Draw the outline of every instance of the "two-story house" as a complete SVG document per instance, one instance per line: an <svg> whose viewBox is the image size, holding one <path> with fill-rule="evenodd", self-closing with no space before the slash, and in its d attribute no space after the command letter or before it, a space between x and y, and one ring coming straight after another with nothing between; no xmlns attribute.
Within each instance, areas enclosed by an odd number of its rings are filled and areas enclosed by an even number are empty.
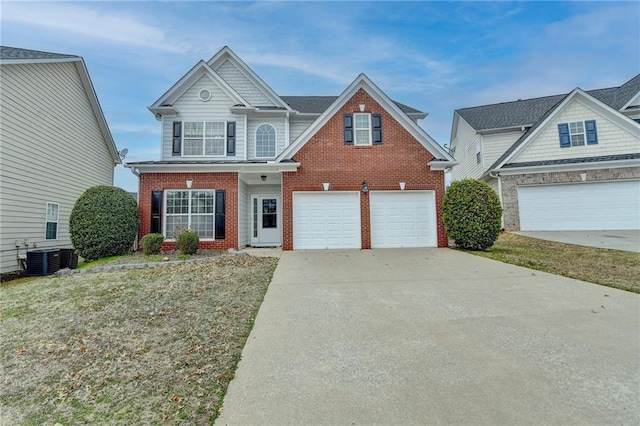
<svg viewBox="0 0 640 426"><path fill-rule="evenodd" d="M1 77L0 110L0 271L4 273L20 269L20 258L30 249L70 247L69 218L75 201L88 188L97 185L113 185L114 166L120 163L120 157L100 106L83 59L77 56L2 46L0 50L0 73Z"/></svg>
<svg viewBox="0 0 640 426"><path fill-rule="evenodd" d="M489 183L500 196L503 206L503 223L506 230L539 231L566 230L640 230L640 74L618 87L586 91L577 88L567 94L459 109L454 112L450 148L453 156L461 163L452 170L452 179L477 178Z"/></svg>
<svg viewBox="0 0 640 426"><path fill-rule="evenodd" d="M200 61L153 104L148 108L162 124L162 159L125 164L139 177L140 236L153 232L163 233L166 239L164 249L172 249L177 233L188 228L198 232L201 248L224 249L252 246L282 246L285 250L298 249L445 246L447 242L441 218L440 206L444 192L444 170L455 164L453 158L416 123L427 115L417 110L393 101L366 76L361 74L338 96L279 96L227 46L207 61Z"/></svg>

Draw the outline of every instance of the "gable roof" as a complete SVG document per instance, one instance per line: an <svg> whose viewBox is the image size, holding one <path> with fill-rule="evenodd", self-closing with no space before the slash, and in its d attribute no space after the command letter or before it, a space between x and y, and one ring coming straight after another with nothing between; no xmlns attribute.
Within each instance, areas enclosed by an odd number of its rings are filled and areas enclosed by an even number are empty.
<svg viewBox="0 0 640 426"><path fill-rule="evenodd" d="M531 126L543 119L549 111L569 94L556 95L480 106L458 109L454 111L467 122L471 127L477 131L527 126ZM587 91L585 92L619 112L640 90L640 74L639 74L621 86Z"/></svg>
<svg viewBox="0 0 640 426"><path fill-rule="evenodd" d="M287 103L292 109L304 114L320 114L326 110L339 96L281 96L281 99ZM427 115L425 113L416 109L398 102L397 101L393 101L401 110L409 115L417 115L423 118Z"/></svg>
<svg viewBox="0 0 640 426"><path fill-rule="evenodd" d="M115 164L121 164L121 159L115 143L105 118L96 93L82 56L61 54L4 46L0 46L0 65L16 65L34 63L54 63L73 62L75 66L101 132L108 149Z"/></svg>
<svg viewBox="0 0 640 426"><path fill-rule="evenodd" d="M276 162L289 160L312 138L314 134L332 118L338 111L358 90L363 89L390 114L420 143L437 159L431 163L441 163L442 165L451 166L457 164L448 152L434 140L393 101L381 90L364 74L360 74L307 129L305 129L295 142L290 145L276 158Z"/></svg>
<svg viewBox="0 0 640 426"><path fill-rule="evenodd" d="M589 93L584 91L577 87L569 94L565 96L555 105L551 108L530 128L499 157L487 170L482 177L485 177L494 170L505 166L509 160L513 158L539 131L543 127L568 104L575 98L579 98L591 104L612 118L620 121L619 125L626 126L640 138L640 131L636 123L613 108Z"/></svg>

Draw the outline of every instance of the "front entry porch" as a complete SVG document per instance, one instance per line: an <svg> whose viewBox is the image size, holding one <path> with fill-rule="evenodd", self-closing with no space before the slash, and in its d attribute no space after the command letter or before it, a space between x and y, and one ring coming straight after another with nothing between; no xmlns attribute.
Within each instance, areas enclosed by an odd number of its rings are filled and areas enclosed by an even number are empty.
<svg viewBox="0 0 640 426"><path fill-rule="evenodd" d="M239 247L249 246L254 247L281 247L282 240L281 173L239 173L239 202L240 206L239 215Z"/></svg>

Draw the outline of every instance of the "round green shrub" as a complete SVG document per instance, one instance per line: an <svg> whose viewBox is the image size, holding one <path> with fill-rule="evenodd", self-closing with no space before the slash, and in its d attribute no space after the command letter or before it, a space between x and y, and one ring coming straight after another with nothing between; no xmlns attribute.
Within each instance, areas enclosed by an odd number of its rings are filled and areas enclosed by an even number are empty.
<svg viewBox="0 0 640 426"><path fill-rule="evenodd" d="M157 233L151 233L143 236L140 242L145 255L159 254L162 248L162 245L164 238L163 234Z"/></svg>
<svg viewBox="0 0 640 426"><path fill-rule="evenodd" d="M196 253L198 248L199 242L199 238L196 232L190 230L186 230L181 232L178 236L176 240L176 246L182 254L191 255Z"/></svg>
<svg viewBox="0 0 640 426"><path fill-rule="evenodd" d="M474 179L467 179L454 182L446 191L443 202L443 220L449 238L453 239L456 245L462 249L477 250L485 250L493 245L499 234L501 227L501 220L502 208L497 194L488 184Z"/></svg>
<svg viewBox="0 0 640 426"><path fill-rule="evenodd" d="M104 257L126 254L132 247L138 230L139 222L138 206L134 198L123 189L109 186L96 186L86 190L76 201L71 213L69 225L72 243L86 262Z"/></svg>

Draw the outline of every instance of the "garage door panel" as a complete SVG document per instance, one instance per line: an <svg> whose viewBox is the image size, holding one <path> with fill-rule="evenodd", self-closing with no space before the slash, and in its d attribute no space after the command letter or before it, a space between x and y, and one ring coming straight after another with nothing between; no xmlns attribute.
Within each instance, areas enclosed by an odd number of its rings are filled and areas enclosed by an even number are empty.
<svg viewBox="0 0 640 426"><path fill-rule="evenodd" d="M435 197L433 191L406 191L402 192L384 191L371 191L370 196L371 228L372 248L415 247L437 247L437 233L435 217Z"/></svg>
<svg viewBox="0 0 640 426"><path fill-rule="evenodd" d="M640 229L640 181L616 181L614 182L596 182L577 184L546 185L518 187L518 197L520 221L520 229L524 231L598 230L617 230Z"/></svg>
<svg viewBox="0 0 640 426"><path fill-rule="evenodd" d="M294 249L357 248L361 248L360 204L359 193L355 192L319 192L315 193L293 192L293 229Z"/></svg>

